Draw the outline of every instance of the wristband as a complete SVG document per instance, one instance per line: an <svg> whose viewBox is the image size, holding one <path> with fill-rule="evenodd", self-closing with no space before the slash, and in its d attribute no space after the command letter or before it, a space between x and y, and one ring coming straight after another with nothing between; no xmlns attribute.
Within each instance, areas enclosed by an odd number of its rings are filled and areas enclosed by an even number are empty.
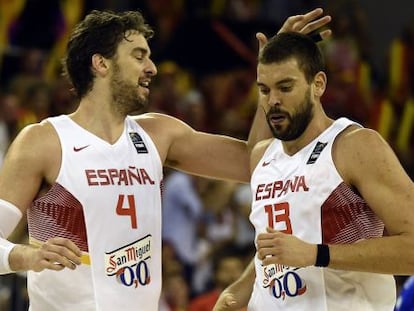
<svg viewBox="0 0 414 311"><path fill-rule="evenodd" d="M16 245L17 244L12 243L6 239L0 238L0 275L15 272L10 268L9 261L9 255L11 251Z"/></svg>
<svg viewBox="0 0 414 311"><path fill-rule="evenodd" d="M315 266L320 267L326 267L328 266L330 261L330 257L329 246L325 244L317 244L317 253Z"/></svg>
<svg viewBox="0 0 414 311"><path fill-rule="evenodd" d="M18 224L20 220L22 217L22 213L19 208L10 202L6 201L7 200L0 199L0 238L4 238L6 239L13 231Z"/></svg>

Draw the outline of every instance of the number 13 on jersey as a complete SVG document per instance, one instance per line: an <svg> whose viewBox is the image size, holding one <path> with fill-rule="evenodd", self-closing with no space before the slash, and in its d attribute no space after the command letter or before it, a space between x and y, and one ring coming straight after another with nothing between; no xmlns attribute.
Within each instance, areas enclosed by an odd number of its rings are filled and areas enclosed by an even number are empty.
<svg viewBox="0 0 414 311"><path fill-rule="evenodd" d="M270 228L274 228L277 223L279 228L279 223L283 222L285 228L281 230L277 228L276 229L284 233L291 234L292 234L292 229L290 217L289 218L290 212L290 207L289 203L285 202L273 204L266 205L264 206L264 210L267 216L268 221L268 225Z"/></svg>
<svg viewBox="0 0 414 311"><path fill-rule="evenodd" d="M135 199L134 195L126 195L120 194L118 198L118 200L116 208L116 213L121 216L129 216L131 220L131 226L133 229L137 229L137 219L136 208Z"/></svg>

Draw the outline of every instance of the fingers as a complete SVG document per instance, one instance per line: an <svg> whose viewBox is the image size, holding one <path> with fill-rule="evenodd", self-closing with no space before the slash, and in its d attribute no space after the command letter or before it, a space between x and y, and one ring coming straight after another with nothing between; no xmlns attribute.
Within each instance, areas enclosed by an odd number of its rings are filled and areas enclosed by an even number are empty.
<svg viewBox="0 0 414 311"><path fill-rule="evenodd" d="M234 295L227 295L225 298L225 306L230 307L236 304L236 302L233 296Z"/></svg>
<svg viewBox="0 0 414 311"><path fill-rule="evenodd" d="M259 50L261 50L267 42L268 40L264 33L259 32L257 33L256 34L256 38L258 41L259 46Z"/></svg>
<svg viewBox="0 0 414 311"><path fill-rule="evenodd" d="M331 36L332 35L332 31L328 29L328 30L321 31L320 33L319 33L322 39L323 40L324 40Z"/></svg>
<svg viewBox="0 0 414 311"><path fill-rule="evenodd" d="M267 227L265 233L259 234L256 241L257 247L257 255L259 260L261 260L263 265L266 265L277 262L278 258L282 253L282 239L284 238L285 234L272 228Z"/></svg>
<svg viewBox="0 0 414 311"><path fill-rule="evenodd" d="M234 295L229 293L225 293L222 297L220 297L218 301L213 310L214 311L227 311L234 310L234 308L232 308L236 305L236 301Z"/></svg>
<svg viewBox="0 0 414 311"><path fill-rule="evenodd" d="M331 16L327 15L322 17L320 17L323 13L323 9L317 8L305 14L301 15L290 16L285 22L282 27L278 33L291 31L298 32L305 34L308 34L328 24L331 20ZM322 38L329 37L331 34L331 30L324 32Z"/></svg>
<svg viewBox="0 0 414 311"><path fill-rule="evenodd" d="M76 266L81 264L81 258L82 253L78 247L74 243L68 239L62 238L52 238L40 246L37 250L37 262L34 269L36 271L40 271L44 269L49 269L59 271L65 268L68 268L72 270L76 269Z"/></svg>
<svg viewBox="0 0 414 311"><path fill-rule="evenodd" d="M278 33L287 32L297 32L305 34L309 34L327 25L331 20L331 16L328 15L320 17L323 13L323 8L317 8L307 13L302 15L296 15L288 17L282 26ZM255 34L258 41L259 47L259 52L264 46L268 40L265 34L259 32ZM328 29L319 31L320 39L322 40L326 39L332 35L332 31Z"/></svg>
<svg viewBox="0 0 414 311"><path fill-rule="evenodd" d="M315 25L323 26L324 24L325 23L330 21L330 16L326 16L319 19L315 21L315 19L321 15L323 13L323 9L319 8L317 8L305 14L292 16L287 19L284 25L289 30L287 31L292 31L303 32L303 30L308 24L311 25L311 28L316 26ZM312 29L315 30L316 28Z"/></svg>
<svg viewBox="0 0 414 311"><path fill-rule="evenodd" d="M295 26L298 28L298 31L304 34L308 34L324 26L330 22L331 21L331 17L329 16L325 16L321 18L313 21L312 22L308 21L304 24L301 22L297 22L299 23Z"/></svg>

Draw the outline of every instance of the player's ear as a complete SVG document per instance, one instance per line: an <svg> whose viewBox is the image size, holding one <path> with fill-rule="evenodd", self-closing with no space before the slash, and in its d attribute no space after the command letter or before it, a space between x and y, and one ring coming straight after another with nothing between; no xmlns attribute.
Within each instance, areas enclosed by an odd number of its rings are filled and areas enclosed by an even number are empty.
<svg viewBox="0 0 414 311"><path fill-rule="evenodd" d="M92 56L92 67L93 69L97 74L106 75L108 71L109 67L109 61L104 57L100 54L97 53Z"/></svg>
<svg viewBox="0 0 414 311"><path fill-rule="evenodd" d="M327 82L327 77L326 75L322 70L315 75L313 83L313 87L314 95L318 97L321 97L324 93L326 88Z"/></svg>

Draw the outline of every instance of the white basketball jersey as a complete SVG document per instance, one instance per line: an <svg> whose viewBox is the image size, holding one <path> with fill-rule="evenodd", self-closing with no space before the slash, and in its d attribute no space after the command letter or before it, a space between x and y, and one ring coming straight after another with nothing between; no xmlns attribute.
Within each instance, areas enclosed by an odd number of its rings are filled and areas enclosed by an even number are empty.
<svg viewBox="0 0 414 311"><path fill-rule="evenodd" d="M342 118L335 122L312 142L292 156L285 154L281 141L275 139L269 146L252 174L251 184L253 197L250 219L254 226L257 234L265 232L267 226L294 235L307 242L317 244L321 243L332 244L354 243L359 240L383 236L384 226L362 198L343 181L334 164L332 157L332 146L337 135L355 122ZM295 311L299 310L338 311L392 311L394 306L396 291L394 279L389 275L336 270L328 268L311 267L301 268L278 265L262 266L256 255L255 260L256 278L248 309L256 311L269 310Z"/></svg>
<svg viewBox="0 0 414 311"><path fill-rule="evenodd" d="M122 135L115 144L110 144L82 128L65 115L47 119L57 131L60 141L62 153L61 167L56 182L47 193L34 201L28 212L28 224L31 243L40 244L53 237L63 237L71 239L83 251L82 264L73 271L68 269L58 272L47 270L38 273L30 271L28 275L28 287L31 311L67 310L92 311L135 310L158 310L158 304L161 288L161 199L162 165L159 155L151 139L139 125L131 118L127 117Z"/></svg>

